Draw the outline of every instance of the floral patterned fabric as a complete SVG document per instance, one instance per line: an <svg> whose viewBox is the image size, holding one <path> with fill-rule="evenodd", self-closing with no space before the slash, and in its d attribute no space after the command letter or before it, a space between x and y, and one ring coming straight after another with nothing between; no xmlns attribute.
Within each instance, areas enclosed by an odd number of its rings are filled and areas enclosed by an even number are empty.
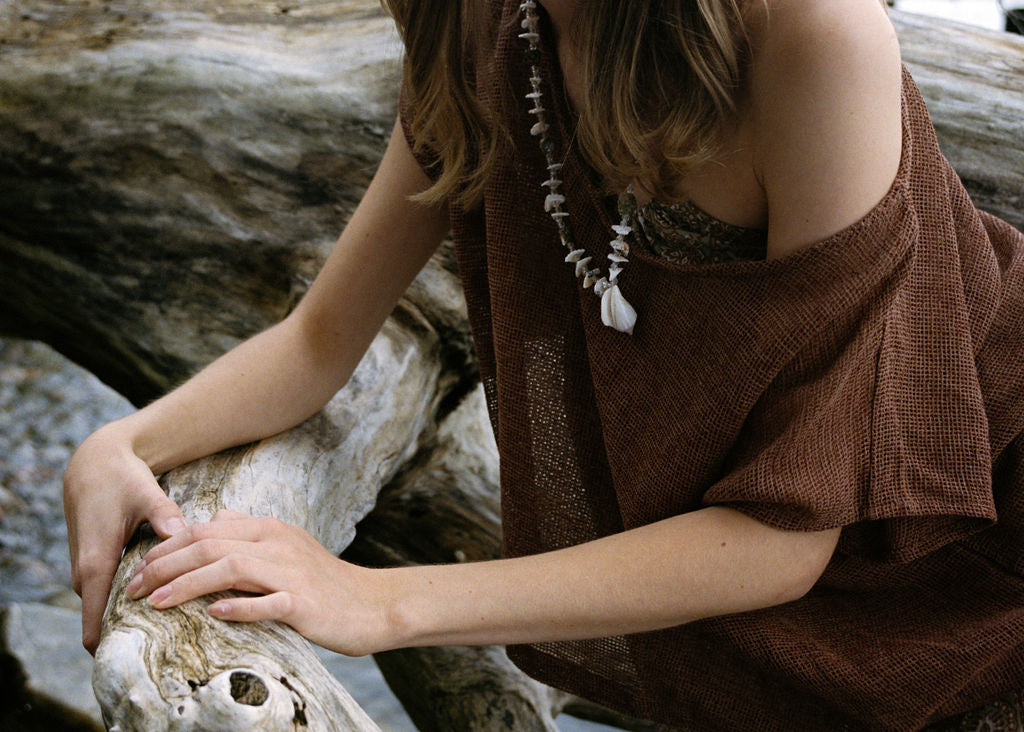
<svg viewBox="0 0 1024 732"><path fill-rule="evenodd" d="M712 216L691 202L662 203L652 200L640 206L633 195L626 193L619 200L619 210L639 225L638 239L650 252L669 261L685 265L696 265L734 261L754 261L766 259L766 232L760 229L748 228L724 222Z"/></svg>
<svg viewBox="0 0 1024 732"><path fill-rule="evenodd" d="M925 728L922 732L1024 732L1024 691L1008 694L970 712Z"/></svg>

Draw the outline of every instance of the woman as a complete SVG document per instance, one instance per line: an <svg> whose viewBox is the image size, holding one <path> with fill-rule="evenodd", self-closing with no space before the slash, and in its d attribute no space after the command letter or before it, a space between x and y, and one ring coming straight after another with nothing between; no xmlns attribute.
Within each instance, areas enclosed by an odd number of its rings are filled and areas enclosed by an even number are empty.
<svg viewBox="0 0 1024 732"><path fill-rule="evenodd" d="M232 351L164 399L91 435L68 466L66 496L75 580L83 599L84 643L92 649L120 549L137 524L147 519L166 541L148 553L127 591L161 609L229 587L258 594L215 602L209 612L227 621L280 619L321 645L354 655L410 645L509 643L511 657L533 676L645 718L700 729L914 729L1024 687L1024 510L1016 487L1024 481L1024 382L1013 362L1024 341L1024 242L1019 232L974 210L940 154L913 82L902 72L894 33L878 0L638 2L388 2L407 47L402 114L376 177L308 295L285 321ZM283 430L312 414L344 383L393 304L450 227L456 240L481 369L502 460L504 560L461 565L372 570L343 563L294 526L232 514L188 528L152 476L191 459Z"/></svg>

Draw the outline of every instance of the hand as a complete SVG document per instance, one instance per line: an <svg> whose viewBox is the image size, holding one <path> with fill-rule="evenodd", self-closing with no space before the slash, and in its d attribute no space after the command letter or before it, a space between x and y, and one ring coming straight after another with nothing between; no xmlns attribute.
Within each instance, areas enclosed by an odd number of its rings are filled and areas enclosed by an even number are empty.
<svg viewBox="0 0 1024 732"><path fill-rule="evenodd" d="M387 598L380 581L386 571L358 567L336 558L303 529L271 518L257 518L222 509L209 523L197 524L154 547L144 557L126 591L135 600L147 595L154 608L165 609L210 593L234 589L259 595L255 597L239 597L218 600L207 609L216 618L231 621L277 620L286 623L309 640L347 655L363 655L387 648L385 612Z"/></svg>
<svg viewBox="0 0 1024 732"><path fill-rule="evenodd" d="M72 569L72 587L82 597L82 643L93 654L99 642L102 618L107 602L113 577L117 569L123 549L138 526L147 520L158 535L165 538L185 529L185 523L178 507L162 490L147 465L132 452L129 441L109 426L91 435L74 454L64 475L64 505Z"/></svg>

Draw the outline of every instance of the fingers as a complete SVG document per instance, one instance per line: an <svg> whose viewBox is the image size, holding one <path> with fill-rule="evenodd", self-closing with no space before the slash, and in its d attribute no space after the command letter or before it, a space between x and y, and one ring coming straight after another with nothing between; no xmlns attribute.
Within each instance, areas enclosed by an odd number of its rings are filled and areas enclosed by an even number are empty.
<svg viewBox="0 0 1024 732"><path fill-rule="evenodd" d="M325 593L317 585L329 582L330 564L339 562L303 531L275 519L254 518L240 513L221 511L208 523L194 524L166 540L146 553L126 591L134 600L147 596L155 609L166 609L209 594L231 590L265 594L261 597L233 598L216 602L211 611L214 617L232 621L281 620L298 629L313 616L316 604L310 605L307 594Z"/></svg>
<svg viewBox="0 0 1024 732"><path fill-rule="evenodd" d="M241 518L233 520L217 519L223 512L219 512L210 523L202 523L187 527L149 550L142 560L148 565L155 561L195 543L208 540L220 540L257 541L267 535L269 519L258 519L242 514L235 514Z"/></svg>
<svg viewBox="0 0 1024 732"><path fill-rule="evenodd" d="M134 515L133 528L146 520L160 538L168 538L184 530L187 525L178 505L169 498L145 464L139 461L132 464L133 472L125 481L124 486L129 495L133 497L131 509Z"/></svg>
<svg viewBox="0 0 1024 732"><path fill-rule="evenodd" d="M258 597L225 599L219 600L209 606L208 611L211 615L223 620L235 622L254 622L264 620L278 620L286 623L294 616L294 608L297 601L293 594L286 592L277 592L272 594Z"/></svg>
<svg viewBox="0 0 1024 732"><path fill-rule="evenodd" d="M159 495L153 497L151 504L144 512L144 519L149 522L159 537L167 539L183 531L187 528L184 518L178 506L160 490Z"/></svg>
<svg viewBox="0 0 1024 732"><path fill-rule="evenodd" d="M233 520L240 520L253 519L254 517L248 514L238 512L226 509L220 509L213 517L212 521Z"/></svg>
<svg viewBox="0 0 1024 732"><path fill-rule="evenodd" d="M68 530L73 587L83 600L83 645L93 653L98 643L102 618L108 599L111 584L125 544L141 522L149 521L159 536L168 537L185 528L179 508L165 495L146 463L133 453L128 439L109 429L103 429L90 436L72 457L64 476L64 507Z"/></svg>
<svg viewBox="0 0 1024 732"><path fill-rule="evenodd" d="M108 556L95 555L88 557L80 556L76 573L79 586L76 590L82 598L82 645L94 655L100 639L102 618L106 607L113 578L120 560Z"/></svg>
<svg viewBox="0 0 1024 732"><path fill-rule="evenodd" d="M257 559L235 555L229 555L219 561L203 566L177 577L173 581L154 590L149 598L150 604L157 609L166 609L205 595L228 590L239 590L249 592L265 592L281 585L276 581L274 567Z"/></svg>
<svg viewBox="0 0 1024 732"><path fill-rule="evenodd" d="M268 567L259 555L261 548L251 542L231 540L203 540L155 560L147 561L138 568L126 590L131 599L138 599L151 593L150 602L155 608L169 607L205 594L230 589L257 591L268 589L267 583L277 577L276 567Z"/></svg>

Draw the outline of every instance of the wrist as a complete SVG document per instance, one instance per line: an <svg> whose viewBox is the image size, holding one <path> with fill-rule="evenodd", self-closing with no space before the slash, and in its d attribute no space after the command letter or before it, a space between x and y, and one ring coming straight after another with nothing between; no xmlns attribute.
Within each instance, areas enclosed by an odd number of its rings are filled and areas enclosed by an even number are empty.
<svg viewBox="0 0 1024 732"><path fill-rule="evenodd" d="M102 426L91 433L81 444L73 455L69 464L69 469L99 460L108 460L113 457L132 453L131 441L118 425L120 420Z"/></svg>
<svg viewBox="0 0 1024 732"><path fill-rule="evenodd" d="M491 560L478 562L404 567L387 570L385 622L388 629L389 647L413 647L459 645L489 645L516 642L532 633L532 629L524 632L518 626L520 620L532 627L533 608L527 609L519 601L523 596L509 588L508 562Z"/></svg>
<svg viewBox="0 0 1024 732"><path fill-rule="evenodd" d="M149 464L137 451L137 435L132 420L133 414L118 420L105 424L92 433L83 444L100 451L109 456L133 457Z"/></svg>
<svg viewBox="0 0 1024 732"><path fill-rule="evenodd" d="M145 463L154 475L159 475L179 465L182 461L175 461L174 456L168 452L172 442L167 438L173 433L166 429L160 429L154 426L153 415L146 410L141 410L107 425L102 429L109 430L108 437L111 441L129 451L131 455Z"/></svg>
<svg viewBox="0 0 1024 732"><path fill-rule="evenodd" d="M373 570L380 573L379 582L375 584L381 592L379 603L383 629L383 641L388 649L421 646L425 631L422 593L416 590L419 583L413 579L420 567L397 567L378 570Z"/></svg>
<svg viewBox="0 0 1024 732"><path fill-rule="evenodd" d="M125 476L129 474L128 466L138 462L138 458L133 453L130 439L122 430L117 421L98 428L85 439L72 456L64 473L64 482L65 500L108 488L114 488L125 484Z"/></svg>

